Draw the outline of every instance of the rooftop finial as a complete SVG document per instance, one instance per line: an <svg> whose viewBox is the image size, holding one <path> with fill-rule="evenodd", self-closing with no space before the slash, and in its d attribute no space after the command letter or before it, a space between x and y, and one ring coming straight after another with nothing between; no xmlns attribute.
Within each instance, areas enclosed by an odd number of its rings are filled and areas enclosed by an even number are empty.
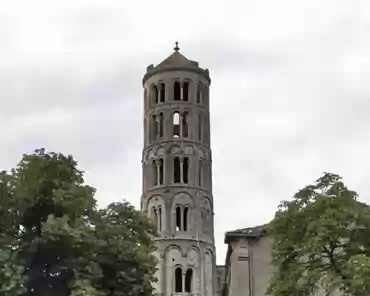
<svg viewBox="0 0 370 296"><path fill-rule="evenodd" d="M175 51L179 51L180 47L179 49L178 42L175 42L175 46L174 49Z"/></svg>

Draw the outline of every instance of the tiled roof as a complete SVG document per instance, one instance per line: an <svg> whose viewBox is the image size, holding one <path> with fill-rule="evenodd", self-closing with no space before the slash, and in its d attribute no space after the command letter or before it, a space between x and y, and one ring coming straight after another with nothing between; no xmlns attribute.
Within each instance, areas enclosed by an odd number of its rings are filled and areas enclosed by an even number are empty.
<svg viewBox="0 0 370 296"><path fill-rule="evenodd" d="M263 225L259 225L259 226L245 228L233 230L233 231L226 232L225 237L225 243L227 243L229 242L231 237L238 238L236 237L240 237L255 238L260 237L266 234L267 223Z"/></svg>

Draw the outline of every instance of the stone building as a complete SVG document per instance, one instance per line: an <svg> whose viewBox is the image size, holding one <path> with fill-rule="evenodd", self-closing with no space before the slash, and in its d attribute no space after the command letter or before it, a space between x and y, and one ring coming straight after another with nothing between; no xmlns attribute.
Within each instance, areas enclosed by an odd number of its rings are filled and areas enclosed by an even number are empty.
<svg viewBox="0 0 370 296"><path fill-rule="evenodd" d="M223 286L221 296L267 296L266 292L273 273L273 267L271 263L272 257L272 238L267 235L266 228L267 224L255 227L240 229L225 233L225 242L228 246L226 260ZM324 296L328 295L321 285L318 289L312 296ZM336 291L329 294L332 296L344 296L340 291Z"/></svg>
<svg viewBox="0 0 370 296"><path fill-rule="evenodd" d="M148 215L157 228L159 235L157 239L159 264L157 275L158 281L155 285L156 293L165 296L176 295L213 296L219 294L221 287L219 272L223 270L222 266L216 271L215 257L212 184L212 165L210 137L209 90L211 81L208 70L201 68L197 62L188 59L180 53L176 43L175 51L160 64L148 66L142 82L144 90L144 144L142 156L143 185L141 203L141 210Z"/></svg>
<svg viewBox="0 0 370 296"><path fill-rule="evenodd" d="M272 274L271 255L272 239L266 235L266 225L256 227L240 229L225 233L225 242L228 246L227 250L223 285L222 290L222 296L265 296L268 285Z"/></svg>

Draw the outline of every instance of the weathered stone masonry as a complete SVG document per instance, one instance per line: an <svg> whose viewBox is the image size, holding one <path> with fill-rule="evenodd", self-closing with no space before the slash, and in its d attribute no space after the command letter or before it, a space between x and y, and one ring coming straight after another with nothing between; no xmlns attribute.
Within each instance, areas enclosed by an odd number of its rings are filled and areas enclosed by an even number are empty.
<svg viewBox="0 0 370 296"><path fill-rule="evenodd" d="M164 296L177 295L214 296L219 286L216 281L216 275L214 235L212 183L212 162L210 142L209 87L211 82L208 70L200 68L197 62L191 61L181 54L176 45L175 52L157 66L149 65L143 79L144 95L144 145L142 157L143 189L141 207L156 226L159 233L157 240L159 265L157 275L158 281L155 285L156 292Z"/></svg>

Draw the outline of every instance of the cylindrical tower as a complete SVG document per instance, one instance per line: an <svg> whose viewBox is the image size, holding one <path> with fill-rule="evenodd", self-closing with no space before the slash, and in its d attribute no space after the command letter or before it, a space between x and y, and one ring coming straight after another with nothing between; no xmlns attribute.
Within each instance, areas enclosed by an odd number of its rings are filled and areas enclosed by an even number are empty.
<svg viewBox="0 0 370 296"><path fill-rule="evenodd" d="M210 81L209 70L200 68L197 62L189 60L180 53L176 42L175 52L157 66L149 65L143 79L144 95L144 145L142 158L143 184L143 193L141 201L142 211L148 215L157 228L159 235L157 239L159 264L157 275L158 281L155 285L156 291L163 296L178 295L215 296L215 258L212 183L212 168L210 138L209 89Z"/></svg>

